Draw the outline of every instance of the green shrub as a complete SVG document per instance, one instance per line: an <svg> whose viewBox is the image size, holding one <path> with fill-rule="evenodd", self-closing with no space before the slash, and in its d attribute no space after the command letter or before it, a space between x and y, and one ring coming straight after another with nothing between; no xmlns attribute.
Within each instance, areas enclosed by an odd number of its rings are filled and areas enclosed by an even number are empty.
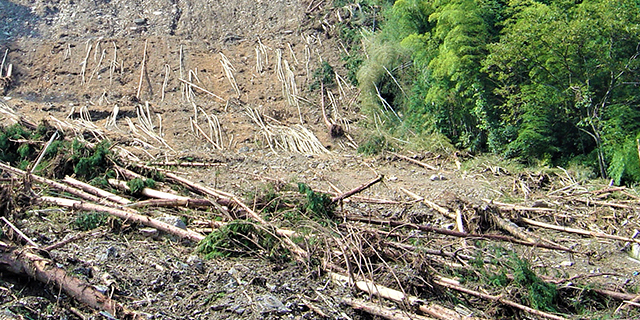
<svg viewBox="0 0 640 320"><path fill-rule="evenodd" d="M332 219L335 217L334 210L334 205L328 195L314 191L304 183L298 183L298 188L300 193L305 194L307 198L306 202L303 206L304 211L310 214L315 218L319 220L328 219Z"/></svg>
<svg viewBox="0 0 640 320"><path fill-rule="evenodd" d="M75 139L72 144L72 153L71 160L75 163L74 170L75 174L85 179L89 180L105 172L108 167L108 157L111 156L110 144L107 140L102 141L92 149Z"/></svg>
<svg viewBox="0 0 640 320"><path fill-rule="evenodd" d="M264 227L249 221L235 220L215 230L206 237L198 244L197 251L205 255L205 259L234 256L263 255L265 253L268 258L275 261L288 261L290 254L288 249L284 248L280 240L275 236L275 230L268 230Z"/></svg>
<svg viewBox="0 0 640 320"><path fill-rule="evenodd" d="M313 81L310 86L310 90L315 90L320 89L322 83L326 87L330 87L335 85L335 73L333 68L327 61L323 61L320 67L314 70L313 75Z"/></svg>
<svg viewBox="0 0 640 320"><path fill-rule="evenodd" d="M156 184L156 182L152 179L138 178L137 178L127 181L127 185L129 188L129 193L133 195L140 195L140 194L144 188L155 188Z"/></svg>

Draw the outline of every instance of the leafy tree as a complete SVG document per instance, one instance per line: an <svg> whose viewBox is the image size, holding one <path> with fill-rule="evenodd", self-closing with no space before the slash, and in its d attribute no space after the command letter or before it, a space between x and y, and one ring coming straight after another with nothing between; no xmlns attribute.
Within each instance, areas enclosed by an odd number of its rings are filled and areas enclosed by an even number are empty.
<svg viewBox="0 0 640 320"><path fill-rule="evenodd" d="M640 92L636 89L639 84L640 6L638 0L508 0L397 0L388 13L382 30L369 38L367 49L369 54L358 75L363 107L372 114L377 127L382 123L392 133L410 132L443 134L462 148L493 151L528 162L535 162L553 165L577 159L594 159L601 176L611 175L617 183L640 180L640 158L632 150L640 134Z"/></svg>
<svg viewBox="0 0 640 320"><path fill-rule="evenodd" d="M539 144L550 144L548 149L554 159L571 154L575 155L596 150L599 155L601 172L604 176L607 163L614 151L602 146L609 143L611 133L604 130L607 122L615 119L606 110L616 104L637 104L637 95L627 83L637 82L637 47L640 42L638 5L635 1L623 0L595 0L578 3L559 1L544 3L528 0L518 0L510 3L500 41L489 46L490 54L484 62L485 69L499 85L495 92L503 102L494 108L501 114L501 127L513 126L518 129L510 132L516 136L503 135L502 140L507 142L505 150L518 150L517 155L525 159L539 158L549 154L538 151ZM536 125L536 131L542 133L534 143L528 143L532 120ZM546 111L531 113L531 108L542 109ZM636 132L628 132L634 137Z"/></svg>

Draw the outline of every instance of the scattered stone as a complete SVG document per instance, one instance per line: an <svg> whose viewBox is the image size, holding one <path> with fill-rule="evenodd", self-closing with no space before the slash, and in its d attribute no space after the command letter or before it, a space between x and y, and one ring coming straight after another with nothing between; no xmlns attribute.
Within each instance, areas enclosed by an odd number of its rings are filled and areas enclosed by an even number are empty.
<svg viewBox="0 0 640 320"><path fill-rule="evenodd" d="M146 18L138 18L134 20L134 23L138 25L142 25L146 24L147 21Z"/></svg>
<svg viewBox="0 0 640 320"><path fill-rule="evenodd" d="M259 313L263 314L275 312L279 314L284 314L292 311L284 305L278 298L272 295L267 294L259 297L256 299L258 308L259 308Z"/></svg>
<svg viewBox="0 0 640 320"><path fill-rule="evenodd" d="M141 233L145 236L148 237L154 237L158 235L158 230L154 228L142 228L138 230Z"/></svg>
<svg viewBox="0 0 640 320"><path fill-rule="evenodd" d="M444 176L440 174L434 174L430 176L430 180L433 181L439 181L446 180L448 179Z"/></svg>
<svg viewBox="0 0 640 320"><path fill-rule="evenodd" d="M104 254L100 254L97 258L104 261L109 259L112 258L116 258L118 254L117 253L117 248L113 246L112 246L108 248Z"/></svg>
<svg viewBox="0 0 640 320"><path fill-rule="evenodd" d="M158 217L157 220L164 222L171 225L182 229L186 229L187 228L185 223L184 222L180 217L169 215L163 215L165 216Z"/></svg>
<svg viewBox="0 0 640 320"><path fill-rule="evenodd" d="M568 267L573 266L574 262L570 261L563 261L558 265L561 267Z"/></svg>
<svg viewBox="0 0 640 320"><path fill-rule="evenodd" d="M109 290L109 288L107 286L103 285L94 285L93 287L98 291L101 293L106 294Z"/></svg>

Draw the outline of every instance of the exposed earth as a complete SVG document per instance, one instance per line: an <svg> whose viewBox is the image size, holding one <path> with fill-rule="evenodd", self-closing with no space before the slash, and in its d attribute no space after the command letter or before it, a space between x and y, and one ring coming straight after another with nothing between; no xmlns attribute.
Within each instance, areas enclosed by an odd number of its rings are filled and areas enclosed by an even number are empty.
<svg viewBox="0 0 640 320"><path fill-rule="evenodd" d="M282 199L303 197L291 186L302 182L317 191L339 195L382 174L382 180L335 208L340 217L332 227L304 220L292 221L279 211L266 217L280 228L313 230L322 237L338 239L361 255L355 275L446 306L462 315L486 319L529 319L541 316L433 286L432 275L445 274L465 283L462 273L453 270L472 262L427 255L422 248L497 260L496 246L518 253L543 280L559 280L559 290L577 304L557 312L568 318L635 318L640 314L624 302L587 290L594 287L631 295L637 294L640 263L628 256L634 245L626 241L555 231L520 223L523 229L577 253L517 245L512 243L446 236L413 229L387 228L347 221L348 216L411 222L456 231L458 223L412 197L404 189L459 214L467 233L511 235L489 218L494 215L515 221L522 217L604 234L631 237L640 229L638 222L639 197L635 189L610 189L606 181L585 181L583 171L552 168L519 170L493 157L475 157L437 146L424 152L397 151L434 168L429 169L390 153L366 157L355 150L375 128L367 128L368 118L358 110L358 89L341 80L321 96L314 73L326 60L342 77L346 77L340 58L345 51L333 28L358 6L332 7L330 1L260 0L181 1L131 0L78 1L0 0L0 56L7 52L0 74L1 123L8 126L21 118L36 124L44 120L70 137L76 135L92 142L108 139L145 163L177 160L210 164L206 167L170 167L186 179L236 195L256 210L262 209L266 195L273 190ZM58 266L86 281L147 319L376 319L369 312L359 311L345 304L343 298L357 298L398 310L418 312L331 281L327 271L348 267L327 239L320 245L303 242L302 246L315 258L305 262L268 260L266 253L254 251L243 257L206 259L195 250L198 244L123 221L102 226L84 237L47 253ZM54 286L9 273L0 274L0 319L109 319L106 315L75 301ZM1 213L41 247L80 233L72 224L78 211L41 204L22 205ZM215 210L165 208L143 210L149 216L185 217L190 229L211 232L195 222L227 218ZM524 294L494 287L490 293L516 299ZM321 110L325 107L328 120L345 131L332 137ZM23 241L2 223L3 234L17 244ZM16 187L20 179L3 179L2 188ZM520 209L488 202L483 199L518 204ZM384 246L385 240L406 245L397 247ZM10 63L13 74L2 81ZM484 290L471 280L470 288ZM167 182L159 188L173 189Z"/></svg>

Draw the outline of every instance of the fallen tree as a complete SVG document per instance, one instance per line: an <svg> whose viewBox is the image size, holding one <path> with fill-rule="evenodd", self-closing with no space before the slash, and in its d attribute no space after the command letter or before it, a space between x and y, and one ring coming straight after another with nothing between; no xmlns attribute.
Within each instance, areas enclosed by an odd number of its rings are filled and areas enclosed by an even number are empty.
<svg viewBox="0 0 640 320"><path fill-rule="evenodd" d="M70 296L80 302L94 309L107 312L115 317L119 319L142 319L142 317L132 311L127 309L117 302L108 297L97 290L91 285L80 279L71 275L64 269L57 267L55 263L51 260L32 252L33 249L25 248L20 249L16 248L3 247L0 253L0 267L9 272L21 275L26 275L45 284L53 284Z"/></svg>

